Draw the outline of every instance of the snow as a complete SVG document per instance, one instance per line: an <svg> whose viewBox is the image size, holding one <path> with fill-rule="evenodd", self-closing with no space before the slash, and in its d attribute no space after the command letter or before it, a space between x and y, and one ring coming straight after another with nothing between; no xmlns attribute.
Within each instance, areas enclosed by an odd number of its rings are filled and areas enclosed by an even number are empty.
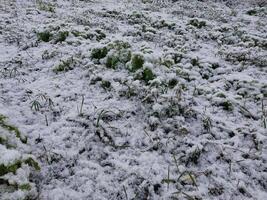
<svg viewBox="0 0 267 200"><path fill-rule="evenodd" d="M254 1L185 1L150 1L114 0L84 1L78 0L34 1L5 1L0 7L0 114L7 116L10 124L14 124L28 139L28 144L20 146L17 150L7 148L0 143L0 163L8 164L17 159L25 152L33 155L40 164L41 171L31 175L38 191L38 198L46 200L77 199L191 199L267 199L266 171L267 153L267 130L264 124L267 120L267 53L266 49L267 31L267 7L256 6ZM145 61L141 69L131 72L127 66L132 63L121 63L114 69L105 67L106 56L98 61L91 58L92 49L106 46L116 40L120 40L131 44L131 53L144 55ZM70 32L65 41L56 42L54 38L48 42L38 40L38 33L47 30L56 38L61 30ZM153 80L145 81L138 77L146 67L151 70L155 76ZM29 174L26 166L25 171L19 170L14 180L24 182ZM55 66L68 62L73 69L55 72ZM189 22L193 19L206 22L205 26L200 28ZM11 198L25 195L19 189ZM256 10L256 15L248 15L247 10ZM7 133L0 129L0 136L6 137ZM39 108L32 106L34 102L39 102ZM79 31L79 35L75 35L74 31ZM98 30L106 35L101 36ZM171 82L175 79L177 84Z"/></svg>

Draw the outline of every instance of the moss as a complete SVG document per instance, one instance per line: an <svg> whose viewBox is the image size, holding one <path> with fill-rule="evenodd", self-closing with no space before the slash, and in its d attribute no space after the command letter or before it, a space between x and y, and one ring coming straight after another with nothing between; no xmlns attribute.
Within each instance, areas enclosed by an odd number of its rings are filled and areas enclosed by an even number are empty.
<svg viewBox="0 0 267 200"><path fill-rule="evenodd" d="M45 32L41 32L37 33L38 40L45 42L49 42L53 37L53 33L52 35L49 31L43 31Z"/></svg>
<svg viewBox="0 0 267 200"><path fill-rule="evenodd" d="M59 32L55 41L55 43L61 42L65 41L68 36L69 36L69 32L67 31L63 31Z"/></svg>
<svg viewBox="0 0 267 200"><path fill-rule="evenodd" d="M95 59L99 59L98 60L103 58L106 57L107 53L108 53L108 49L105 47L101 48L94 48L91 53L91 58Z"/></svg>
<svg viewBox="0 0 267 200"><path fill-rule="evenodd" d="M15 136L20 139L22 143L27 143L27 139L26 137L22 137L20 132L17 127L10 125L5 122L6 117L0 114L0 126L5 129L9 131L9 132L13 132L17 135Z"/></svg>
<svg viewBox="0 0 267 200"><path fill-rule="evenodd" d="M31 190L31 185L28 183L20 185L17 187L22 190L27 190L27 191Z"/></svg>
<svg viewBox="0 0 267 200"><path fill-rule="evenodd" d="M132 71L136 71L141 68L143 67L144 61L144 57L142 55L136 54L132 56L131 63L131 69Z"/></svg>

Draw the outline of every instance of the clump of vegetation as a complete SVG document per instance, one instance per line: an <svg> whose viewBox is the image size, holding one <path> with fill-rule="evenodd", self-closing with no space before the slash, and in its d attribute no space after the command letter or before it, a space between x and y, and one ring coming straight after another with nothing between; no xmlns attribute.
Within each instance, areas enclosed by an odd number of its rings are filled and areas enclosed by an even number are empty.
<svg viewBox="0 0 267 200"><path fill-rule="evenodd" d="M191 60L191 64L194 66L199 66L200 64L199 63L199 59L198 58L194 58Z"/></svg>
<svg viewBox="0 0 267 200"><path fill-rule="evenodd" d="M105 38L106 38L106 34L101 31L103 30L98 29L96 31L95 29L95 34L94 34L96 38L97 41L99 41Z"/></svg>
<svg viewBox="0 0 267 200"><path fill-rule="evenodd" d="M178 83L178 80L174 78L173 78L169 80L168 83L169 88L171 88L171 89L175 87Z"/></svg>
<svg viewBox="0 0 267 200"><path fill-rule="evenodd" d="M233 106L231 102L227 100L228 101L224 101L220 103L219 102L219 106L221 106L224 110L228 111L232 111L233 110Z"/></svg>
<svg viewBox="0 0 267 200"><path fill-rule="evenodd" d="M118 40L113 42L108 44L109 45L99 48L94 48L91 53L91 58L96 60L98 63L100 59L106 58L105 63L106 67L116 69L120 63L125 65L131 58L131 52L129 43L122 41Z"/></svg>
<svg viewBox="0 0 267 200"><path fill-rule="evenodd" d="M151 69L147 68L144 69L140 72L137 74L135 78L139 80L143 80L146 84L150 83L148 82L152 80L156 77L154 74Z"/></svg>
<svg viewBox="0 0 267 200"><path fill-rule="evenodd" d="M59 32L55 41L55 43L61 42L65 41L69 34L69 32L67 31L62 31L60 32Z"/></svg>
<svg viewBox="0 0 267 200"><path fill-rule="evenodd" d="M133 71L137 71L137 70L142 68L145 61L144 58L144 56L140 54L134 54L131 59L131 64L130 68L131 66L130 70Z"/></svg>
<svg viewBox="0 0 267 200"><path fill-rule="evenodd" d="M115 56L110 55L110 56L107 57L106 63L106 67L115 69L119 61L119 58Z"/></svg>
<svg viewBox="0 0 267 200"><path fill-rule="evenodd" d="M94 48L91 53L91 57L92 59L96 59L98 60L103 58L106 57L106 56L108 52L108 51L107 47L103 47L101 48Z"/></svg>
<svg viewBox="0 0 267 200"><path fill-rule="evenodd" d="M106 62L106 66L109 68L113 68L113 69L117 68L118 65L121 64L125 65L131 58L131 52L129 43L122 41L121 41L118 40L111 43L107 46L109 52L107 58Z"/></svg>
<svg viewBox="0 0 267 200"><path fill-rule="evenodd" d="M39 41L48 42L52 40L53 36L53 34L48 31L43 31L45 32L38 32L37 35Z"/></svg>
<svg viewBox="0 0 267 200"><path fill-rule="evenodd" d="M108 81L103 80L101 83L101 87L106 90L109 90L111 87L111 83L112 82Z"/></svg>
<svg viewBox="0 0 267 200"><path fill-rule="evenodd" d="M27 143L27 138L22 136L20 132L17 127L13 126L14 125L9 125L6 121L6 117L0 114L0 127L1 127L12 133L15 133L16 137L20 139L22 143ZM2 138L1 140L4 142L3 140L5 139Z"/></svg>
<svg viewBox="0 0 267 200"><path fill-rule="evenodd" d="M0 140L0 151L2 155L0 158L0 175L1 189L0 193L1 193L3 199L11 199L19 189L23 200L24 199L33 199L36 194L35 184L30 180L29 174L30 174L28 170L40 170L40 167L38 163L33 157L32 155L22 152L23 147L25 147L26 140L22 139L21 133L15 126L11 125L6 122L7 119L8 118L0 114L0 131L1 135ZM14 131L17 134L13 134ZM19 169L19 174L17 173ZM8 157L8 159L4 158ZM24 176L23 178L20 176Z"/></svg>
<svg viewBox="0 0 267 200"><path fill-rule="evenodd" d="M257 11L253 9L249 10L245 13L252 16L253 16L257 14Z"/></svg>
<svg viewBox="0 0 267 200"><path fill-rule="evenodd" d="M70 57L70 58L64 61L63 59L61 62L61 63L54 67L53 71L56 73L59 72L66 72L72 70L74 67L74 61L73 57Z"/></svg>
<svg viewBox="0 0 267 200"><path fill-rule="evenodd" d="M43 11L55 13L55 8L51 3L42 1L40 0L38 0L37 3L38 9Z"/></svg>
<svg viewBox="0 0 267 200"><path fill-rule="evenodd" d="M206 22L204 21L200 21L197 19L193 19L189 21L189 25L191 25L197 28L201 29L201 28L206 26Z"/></svg>

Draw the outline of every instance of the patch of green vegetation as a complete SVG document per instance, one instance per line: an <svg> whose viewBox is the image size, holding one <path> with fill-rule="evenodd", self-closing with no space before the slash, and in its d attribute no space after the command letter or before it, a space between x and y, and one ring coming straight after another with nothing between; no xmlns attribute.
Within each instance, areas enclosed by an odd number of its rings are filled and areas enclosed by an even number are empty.
<svg viewBox="0 0 267 200"><path fill-rule="evenodd" d="M8 173L12 173L15 174L18 168L21 168L22 164L23 163L24 163L30 166L31 167L35 168L34 169L39 171L40 169L40 167L38 163L32 158L29 158L23 161L24 160L17 160L13 162L13 163L6 166L3 164L0 165L0 176L2 176Z"/></svg>
<svg viewBox="0 0 267 200"><path fill-rule="evenodd" d="M31 185L28 183L20 185L19 184L18 189L24 190L28 190L27 191L31 190Z"/></svg>
<svg viewBox="0 0 267 200"><path fill-rule="evenodd" d="M34 168L34 169L39 171L41 169L39 165L33 158L30 157L28 158L25 160L24 159L24 163L29 165L30 166Z"/></svg>
<svg viewBox="0 0 267 200"><path fill-rule="evenodd" d="M21 136L21 134L17 127L10 125L5 122L6 118L6 117L0 114L0 126L4 129L5 129L10 132L14 132L16 135L16 137L20 139L22 143L27 143L27 139L25 136L25 138Z"/></svg>
<svg viewBox="0 0 267 200"><path fill-rule="evenodd" d="M149 82L149 81L154 79L155 77L155 76L151 69L147 68L145 68L141 73L136 76L136 79L141 80L143 80L147 85Z"/></svg>
<svg viewBox="0 0 267 200"><path fill-rule="evenodd" d="M175 27L175 23L169 22L165 21L167 20L161 19L163 20L158 21L153 24L153 28L154 27L158 29L163 28L168 28L169 30L173 30Z"/></svg>
<svg viewBox="0 0 267 200"><path fill-rule="evenodd" d="M123 41L117 40L107 45L108 56L107 57L106 63L106 67L116 69L119 64L123 64L125 65L131 58L131 52L129 43Z"/></svg>
<svg viewBox="0 0 267 200"><path fill-rule="evenodd" d="M18 160L19 161L15 161L14 163L7 166L6 166L3 164L0 165L0 176L2 176L8 173L12 173L15 174L17 170L17 169L21 167L22 162Z"/></svg>
<svg viewBox="0 0 267 200"><path fill-rule="evenodd" d="M78 30L74 30L70 32L76 37L83 36L82 32L76 31Z"/></svg>
<svg viewBox="0 0 267 200"><path fill-rule="evenodd" d="M188 24L193 26L199 29L201 29L201 28L206 26L206 22L204 21L200 21L197 19L194 19L190 20Z"/></svg>
<svg viewBox="0 0 267 200"><path fill-rule="evenodd" d="M69 71L73 69L73 65L74 61L73 57L70 58L65 61L63 61L65 60L61 61L61 63L54 67L53 72L57 73L60 72L65 72Z"/></svg>
<svg viewBox="0 0 267 200"><path fill-rule="evenodd" d="M38 9L43 11L55 13L55 7L50 3L44 2L39 0L37 3L38 3Z"/></svg>
<svg viewBox="0 0 267 200"><path fill-rule="evenodd" d="M52 40L53 36L53 34L48 31L43 31L45 32L38 32L37 35L39 41L48 42L51 40Z"/></svg>
<svg viewBox="0 0 267 200"><path fill-rule="evenodd" d="M226 101L222 101L224 102L219 103L219 107L220 105L224 110L228 111L232 111L233 110L233 106L231 102L228 100Z"/></svg>
<svg viewBox="0 0 267 200"><path fill-rule="evenodd" d="M110 49L121 50L131 48L131 45L127 42L119 40L115 40L117 41L113 41L112 43L108 44L108 48Z"/></svg>
<svg viewBox="0 0 267 200"><path fill-rule="evenodd" d="M65 41L68 36L69 36L69 32L67 31L63 31L59 32L55 41L55 43L61 42Z"/></svg>
<svg viewBox="0 0 267 200"><path fill-rule="evenodd" d="M106 38L106 34L102 32L103 31L99 29L94 31L97 33L95 34L97 42L98 41L99 41L105 38Z"/></svg>
<svg viewBox="0 0 267 200"><path fill-rule="evenodd" d="M111 85L111 82L109 81L102 81L101 83L101 87L106 90L109 89L110 89Z"/></svg>
<svg viewBox="0 0 267 200"><path fill-rule="evenodd" d="M6 140L6 139L0 136L0 144L4 145L4 143L5 145L7 141Z"/></svg>
<svg viewBox="0 0 267 200"><path fill-rule="evenodd" d="M217 93L216 96L222 98L226 98L226 95L223 93Z"/></svg>
<svg viewBox="0 0 267 200"><path fill-rule="evenodd" d="M117 56L113 56L111 55L107 57L106 66L108 68L110 68L115 69L117 65L119 62L119 58Z"/></svg>
<svg viewBox="0 0 267 200"><path fill-rule="evenodd" d="M108 52L108 51L107 47L102 47L104 48L94 48L91 53L91 58L94 59L98 59L98 60L103 58L106 57L106 56Z"/></svg>
<svg viewBox="0 0 267 200"><path fill-rule="evenodd" d="M173 88L178 84L178 80L174 78L173 78L169 80L168 84L169 88Z"/></svg>
<svg viewBox="0 0 267 200"><path fill-rule="evenodd" d="M161 63L163 65L169 68L170 67L173 65L174 65L174 60L170 58L164 58Z"/></svg>
<svg viewBox="0 0 267 200"><path fill-rule="evenodd" d="M199 66L199 59L198 58L194 58L191 60L191 64L194 66Z"/></svg>
<svg viewBox="0 0 267 200"><path fill-rule="evenodd" d="M142 68L144 63L144 56L139 54L134 54L131 59L131 71L135 71L133 72L137 71L137 70Z"/></svg>
<svg viewBox="0 0 267 200"><path fill-rule="evenodd" d="M257 14L257 11L253 9L249 10L245 13L252 16L253 16Z"/></svg>
<svg viewBox="0 0 267 200"><path fill-rule="evenodd" d="M220 67L219 63L212 63L211 67L213 68L211 69L216 69Z"/></svg>

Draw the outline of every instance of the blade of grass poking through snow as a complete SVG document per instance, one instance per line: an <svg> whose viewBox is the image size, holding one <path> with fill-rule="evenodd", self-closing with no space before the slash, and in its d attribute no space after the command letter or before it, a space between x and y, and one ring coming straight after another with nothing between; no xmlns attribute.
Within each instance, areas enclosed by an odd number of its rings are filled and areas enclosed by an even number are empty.
<svg viewBox="0 0 267 200"><path fill-rule="evenodd" d="M178 162L175 155L173 153L173 158L178 172L180 173L179 167L178 166Z"/></svg>
<svg viewBox="0 0 267 200"><path fill-rule="evenodd" d="M265 111L263 99L262 98L262 103L261 101L262 107L262 114L263 126L266 130L267 126L267 112Z"/></svg>
<svg viewBox="0 0 267 200"><path fill-rule="evenodd" d="M106 113L110 112L114 114L116 114L116 113L110 110L108 110L102 109L99 114L97 119L96 126L97 127L99 127L99 123L102 118Z"/></svg>
<svg viewBox="0 0 267 200"><path fill-rule="evenodd" d="M128 197L127 192L125 186L123 184L123 188L125 195L126 200L128 200Z"/></svg>
<svg viewBox="0 0 267 200"><path fill-rule="evenodd" d="M84 99L84 95L82 95L82 99L81 104L79 109L77 105L78 115L81 116L83 115L83 111Z"/></svg>

